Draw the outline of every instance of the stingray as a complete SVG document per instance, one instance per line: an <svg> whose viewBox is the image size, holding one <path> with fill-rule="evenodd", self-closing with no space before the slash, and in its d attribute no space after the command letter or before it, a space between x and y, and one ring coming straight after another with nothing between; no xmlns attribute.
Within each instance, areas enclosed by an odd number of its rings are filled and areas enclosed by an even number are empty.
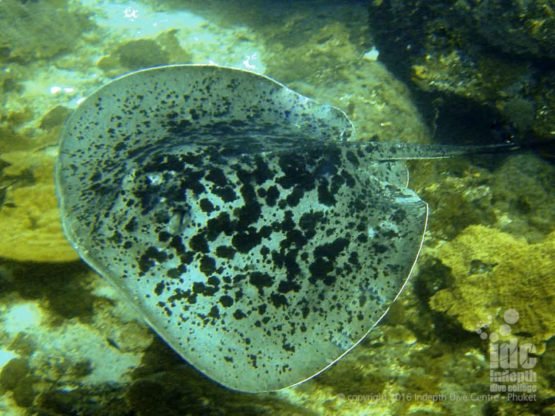
<svg viewBox="0 0 555 416"><path fill-rule="evenodd" d="M355 141L353 124L341 110L314 101L265 76L242 70L210 65L172 65L137 71L108 83L82 102L65 124L56 167L57 190L65 234L80 256L124 295L146 321L178 354L208 377L229 388L249 392L271 391L298 384L325 370L364 339L405 287L421 248L427 220L427 204L408 186L408 174L403 159L448 156L458 151L449 148Z"/></svg>

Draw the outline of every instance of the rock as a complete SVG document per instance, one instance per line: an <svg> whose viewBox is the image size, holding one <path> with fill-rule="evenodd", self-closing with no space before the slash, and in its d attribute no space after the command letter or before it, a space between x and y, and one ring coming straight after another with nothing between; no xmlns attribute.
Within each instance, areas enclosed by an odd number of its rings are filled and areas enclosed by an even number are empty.
<svg viewBox="0 0 555 416"><path fill-rule="evenodd" d="M0 62L31 62L38 59L46 59L71 50L75 47L82 34L94 27L87 14L83 13L83 9L75 10L70 8L65 0L59 0L47 2L35 1L2 0L0 4L0 25L2 32L0 39Z"/></svg>
<svg viewBox="0 0 555 416"><path fill-rule="evenodd" d="M284 39L268 46L264 58L268 65L268 74L303 94L310 96L318 95L320 101L332 104L344 110L356 126L358 139L391 140L414 142L425 142L429 140L429 133L412 101L408 88L396 79L381 63L367 60L360 51L361 45L354 44L351 38L353 29L344 23L333 22L314 29L310 32L311 36L294 41L290 39ZM266 36L279 39L284 34L281 27L266 29ZM323 83L327 88L316 91L307 85ZM305 20L292 19L287 23L294 28Z"/></svg>
<svg viewBox="0 0 555 416"><path fill-rule="evenodd" d="M63 123L70 113L70 110L66 107L59 105L51 109L41 120L40 124L40 128L43 129L49 130L61 127Z"/></svg>
<svg viewBox="0 0 555 416"><path fill-rule="evenodd" d="M171 63L189 63L192 59L192 55L181 47L180 43L177 37L177 30L174 29L163 32L154 39L147 38L130 40L121 44L113 51L99 60L97 64L99 68L105 72L108 76L117 76L125 71L136 70Z"/></svg>
<svg viewBox="0 0 555 416"><path fill-rule="evenodd" d="M19 358L14 358L5 364L0 373L0 385L3 389L8 390L13 390L18 384L22 380L27 376L29 372L29 368L26 360Z"/></svg>
<svg viewBox="0 0 555 416"><path fill-rule="evenodd" d="M517 0L457 1L434 0L430 1L412 0L408 1L392 0L371 2L370 10L371 26L384 62L400 76L431 96L435 113L430 115L436 122L444 117L466 117L466 124L460 127L468 129L468 118L471 114L486 132L494 122L499 126L490 133L509 138L516 134L523 136L531 134L538 138L547 140L555 138L555 115L553 115L555 76L552 66L544 62L555 59L555 15L552 2L544 0L524 1ZM438 96L446 102L438 105ZM397 36L390 36L393 26Z"/></svg>
<svg viewBox="0 0 555 416"><path fill-rule="evenodd" d="M541 242L549 232L553 231L555 220L555 165L546 160L542 159L531 153L513 155L513 156L505 159L494 176L491 184L492 192L492 203L496 211L504 214L498 215L497 226L503 231L526 238L530 242Z"/></svg>
<svg viewBox="0 0 555 416"><path fill-rule="evenodd" d="M116 51L116 55L119 59L120 64L126 69L133 70L169 63L169 55L159 46L157 42L151 39L141 39L137 40L132 40L119 46Z"/></svg>
<svg viewBox="0 0 555 416"><path fill-rule="evenodd" d="M500 48L506 53L519 55L527 57L532 56L536 59L555 59L555 11L553 2L549 0L534 0L530 1L512 0L491 0L475 2L456 2L454 9L461 19L465 19L471 27L491 45Z"/></svg>

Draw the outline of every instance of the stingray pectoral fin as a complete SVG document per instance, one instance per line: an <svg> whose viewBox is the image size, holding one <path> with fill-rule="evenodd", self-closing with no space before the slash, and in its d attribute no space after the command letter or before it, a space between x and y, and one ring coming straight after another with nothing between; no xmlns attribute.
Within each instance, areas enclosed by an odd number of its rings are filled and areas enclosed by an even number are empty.
<svg viewBox="0 0 555 416"><path fill-rule="evenodd" d="M179 171L182 175L171 175L166 164L167 157L159 155L135 167L109 211L97 215L102 226L87 245L97 249L91 263L125 292L159 334L190 363L211 378L232 389L253 392L276 390L302 382L321 372L355 346L379 321L405 284L420 248L426 220L426 204L412 191L383 181L352 166L336 148L332 153L246 155ZM174 163L191 158L192 149L173 149ZM103 239L118 230L126 230L122 238ZM198 149L208 160L215 159L206 148ZM388 166L378 164L373 166L380 171ZM184 220L187 227L174 228ZM268 179L260 184L263 171ZM133 201L139 201L132 212ZM275 201L271 189L276 189Z"/></svg>
<svg viewBox="0 0 555 416"><path fill-rule="evenodd" d="M308 380L345 354L375 326L405 284L420 249L426 222L426 204L406 187L406 171L402 165L376 160L371 152L344 142L352 133L352 124L341 110L320 105L266 77L244 71L212 66L171 66L137 72L110 83L85 100L65 124L55 178L66 235L84 259L123 293L155 330L192 365L225 387L252 392L276 390Z"/></svg>

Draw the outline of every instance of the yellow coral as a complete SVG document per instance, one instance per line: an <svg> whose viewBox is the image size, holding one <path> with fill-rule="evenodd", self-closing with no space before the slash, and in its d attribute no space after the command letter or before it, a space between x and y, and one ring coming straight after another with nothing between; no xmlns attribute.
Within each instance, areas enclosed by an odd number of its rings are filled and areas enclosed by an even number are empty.
<svg viewBox="0 0 555 416"><path fill-rule="evenodd" d="M486 324L490 333L498 330L503 322L502 318L505 311L515 309L521 317L512 329L512 334L519 334L537 346L539 352L543 352L545 347L543 343L555 334L555 280L552 275L555 270L555 232L551 233L542 243L529 244L523 239L518 239L508 234L482 226L468 226L454 241L441 247L438 251L438 256L444 264L450 268L455 282L452 287L439 291L430 299L430 306L435 310L444 312L458 320L467 331L477 331Z"/></svg>
<svg viewBox="0 0 555 416"><path fill-rule="evenodd" d="M43 153L24 152L10 152L1 156L3 161L11 164L3 170L4 177L13 178L13 184L8 187L4 204L0 206L0 257L20 261L59 262L75 260L79 257L65 239L62 232L55 193L53 176L54 168L54 156Z"/></svg>

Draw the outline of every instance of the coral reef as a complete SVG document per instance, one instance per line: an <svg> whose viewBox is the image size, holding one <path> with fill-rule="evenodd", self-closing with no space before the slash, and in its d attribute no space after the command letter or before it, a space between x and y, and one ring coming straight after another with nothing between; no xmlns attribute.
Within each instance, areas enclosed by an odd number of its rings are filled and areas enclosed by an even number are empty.
<svg viewBox="0 0 555 416"><path fill-rule="evenodd" d="M496 317L510 309L518 310L520 318L514 328L517 336L536 345L539 353L544 351L546 342L555 334L555 318L552 312L555 307L555 280L551 277L555 266L555 232L548 235L542 243L528 244L525 240L516 238L508 234L480 225L475 225L467 228L454 240L437 248L437 256L450 270L453 280L452 287L440 290L430 298L430 305L433 310L444 312L459 321L465 330L476 332L488 326L490 332L499 331L499 323Z"/></svg>
<svg viewBox="0 0 555 416"><path fill-rule="evenodd" d="M54 262L76 260L78 256L66 240L62 232L54 187L53 173L54 169L55 154L38 151L34 152L17 151L4 154L0 156L0 162L3 167L0 171L0 190L3 195L3 200L0 206L0 233L3 237L0 241L0 256L8 259L21 261Z"/></svg>

